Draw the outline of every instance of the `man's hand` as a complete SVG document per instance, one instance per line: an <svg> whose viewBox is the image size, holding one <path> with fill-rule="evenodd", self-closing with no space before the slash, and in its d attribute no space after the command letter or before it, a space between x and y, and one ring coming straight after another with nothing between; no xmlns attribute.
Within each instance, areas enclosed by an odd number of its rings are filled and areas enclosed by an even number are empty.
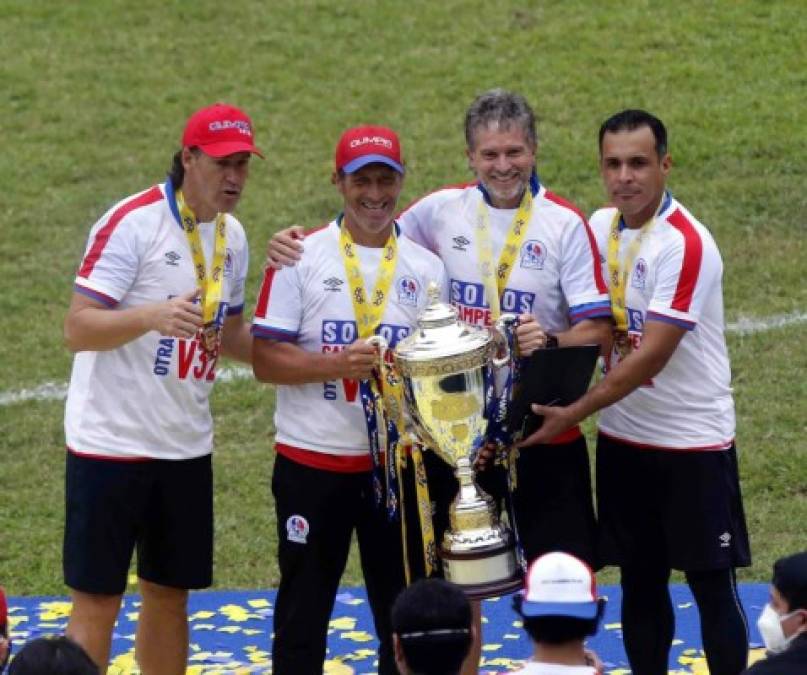
<svg viewBox="0 0 807 675"><path fill-rule="evenodd" d="M546 344L546 333L532 314L521 314L515 332L519 354L523 357L529 356L535 349L544 347Z"/></svg>
<svg viewBox="0 0 807 675"><path fill-rule="evenodd" d="M147 324L149 330L154 330L165 336L184 338L193 338L202 324L202 309L196 301L201 293L198 288L160 303L156 303L148 308Z"/></svg>
<svg viewBox="0 0 807 675"><path fill-rule="evenodd" d="M532 403L531 408L532 412L543 417L543 424L538 430L526 438L517 443L517 448L547 443L554 438L568 429L576 425L580 420L568 407L556 406L544 406Z"/></svg>
<svg viewBox="0 0 807 675"><path fill-rule="evenodd" d="M339 355L343 363L343 372L342 377L346 379L365 380L370 378L373 370L378 364L379 360L377 348L362 338L347 346Z"/></svg>
<svg viewBox="0 0 807 675"><path fill-rule="evenodd" d="M484 471L494 464L496 452L496 444L487 441L478 451L472 467L477 471Z"/></svg>
<svg viewBox="0 0 807 675"><path fill-rule="evenodd" d="M304 238L304 228L297 225L293 225L274 234L267 244L267 253L266 266L275 269L280 269L284 266L293 266L300 260L303 249L302 241Z"/></svg>

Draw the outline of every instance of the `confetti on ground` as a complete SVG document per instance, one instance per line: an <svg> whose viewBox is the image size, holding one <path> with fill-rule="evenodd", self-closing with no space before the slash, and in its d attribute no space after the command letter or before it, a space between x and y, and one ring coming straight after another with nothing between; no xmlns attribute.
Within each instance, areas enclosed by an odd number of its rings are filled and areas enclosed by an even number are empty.
<svg viewBox="0 0 807 675"><path fill-rule="evenodd" d="M192 645L186 675L250 674L271 672L272 615L276 594L274 590L192 592L190 596L189 610ZM327 663L322 667L327 675L370 675L378 672L377 647L369 605L363 588L342 588L329 627ZM480 673L491 674L511 672L521 666L532 650L519 618L515 615L510 602L504 598L499 601L483 601L483 656ZM63 631L72 608L65 598L43 597L9 597L9 624L16 652L26 640ZM671 585L671 592L676 619L676 636L670 658L670 675L707 675L700 639L698 615L688 588L682 585ZM605 665L605 675L629 675L630 671L624 651L619 613L620 593L616 586L599 589L610 597L600 633L588 641L588 647L596 651ZM111 675L126 675L137 672L134 654L135 621L141 604L138 595L126 595L113 638ZM740 584L740 596L750 620L753 646L761 643L754 620L767 599L768 584ZM759 658L762 650L754 650L751 660Z"/></svg>

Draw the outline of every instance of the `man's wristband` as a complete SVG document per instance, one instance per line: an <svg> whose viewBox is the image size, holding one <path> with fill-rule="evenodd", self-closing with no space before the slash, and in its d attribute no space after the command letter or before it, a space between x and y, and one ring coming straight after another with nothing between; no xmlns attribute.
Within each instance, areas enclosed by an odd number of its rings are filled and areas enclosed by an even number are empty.
<svg viewBox="0 0 807 675"><path fill-rule="evenodd" d="M556 335L549 333L545 333L544 348L557 348L559 345L558 339Z"/></svg>

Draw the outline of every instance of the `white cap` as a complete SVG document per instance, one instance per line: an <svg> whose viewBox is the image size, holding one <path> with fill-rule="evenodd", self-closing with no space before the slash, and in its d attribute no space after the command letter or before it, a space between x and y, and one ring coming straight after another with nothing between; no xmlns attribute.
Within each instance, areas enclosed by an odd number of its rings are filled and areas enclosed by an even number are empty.
<svg viewBox="0 0 807 675"><path fill-rule="evenodd" d="M561 552L551 552L537 558L530 566L527 575L525 588L522 592L523 598L521 612L524 617L563 616L584 619L593 619L597 616L598 608L596 585L594 574L588 566L574 556Z"/></svg>

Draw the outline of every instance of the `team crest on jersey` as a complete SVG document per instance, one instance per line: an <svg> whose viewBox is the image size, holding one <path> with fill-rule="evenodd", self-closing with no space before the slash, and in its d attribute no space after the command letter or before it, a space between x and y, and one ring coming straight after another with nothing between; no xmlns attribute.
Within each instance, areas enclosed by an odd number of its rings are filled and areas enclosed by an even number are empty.
<svg viewBox="0 0 807 675"><path fill-rule="evenodd" d="M173 251L169 251L164 254L166 264L172 266L178 266L178 261L182 258L177 252Z"/></svg>
<svg viewBox="0 0 807 675"><path fill-rule="evenodd" d="M286 522L287 538L290 542L305 544L307 543L307 537L309 533L309 523L303 516L295 514L289 517Z"/></svg>
<svg viewBox="0 0 807 675"><path fill-rule="evenodd" d="M533 269L540 270L544 268L546 257L546 248L543 242L536 240L528 240L522 245L520 257L520 264L522 268Z"/></svg>
<svg viewBox="0 0 807 675"><path fill-rule="evenodd" d="M643 258L639 258L636 262L633 271L631 286L640 290L644 290L646 282L648 270L648 264Z"/></svg>
<svg viewBox="0 0 807 675"><path fill-rule="evenodd" d="M406 276L399 279L397 283L398 297L399 303L403 305L417 306L419 286L416 280L411 277Z"/></svg>
<svg viewBox="0 0 807 675"><path fill-rule="evenodd" d="M452 238L453 244L452 248L459 251L464 252L467 250L467 246L471 243L465 236L459 235Z"/></svg>
<svg viewBox="0 0 807 675"><path fill-rule="evenodd" d="M340 291L344 281L336 277L329 277L323 281L324 287L326 291L335 292Z"/></svg>
<svg viewBox="0 0 807 675"><path fill-rule="evenodd" d="M227 248L225 253L224 262L224 278L232 277L233 273L233 253L231 249Z"/></svg>

